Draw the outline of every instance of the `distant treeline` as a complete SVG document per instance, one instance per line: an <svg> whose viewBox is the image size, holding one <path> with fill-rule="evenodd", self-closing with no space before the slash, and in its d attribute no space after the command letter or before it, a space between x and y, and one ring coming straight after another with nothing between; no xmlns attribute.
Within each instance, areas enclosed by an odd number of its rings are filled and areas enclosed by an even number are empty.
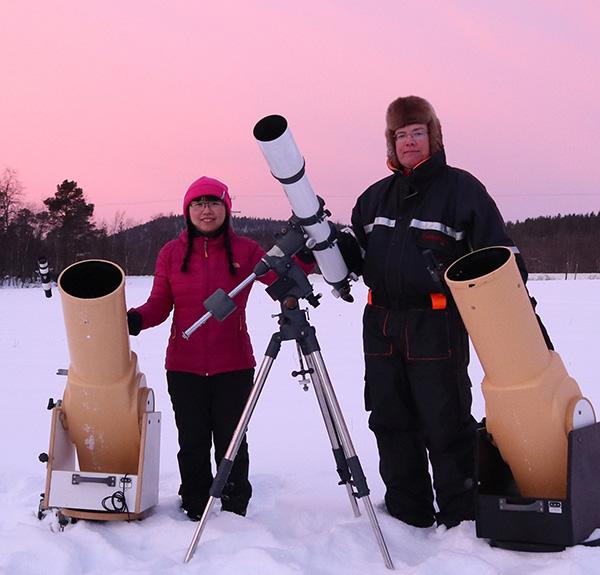
<svg viewBox="0 0 600 575"><path fill-rule="evenodd" d="M44 209L38 210L23 206L20 200L20 186L13 171L7 169L0 176L0 285L24 285L39 281L36 263L40 256L46 257L56 279L61 270L75 261L91 258L107 259L119 264L128 275L152 275L158 251L168 241L178 236L183 229L184 221L181 216L162 216L141 225L127 228L122 214L115 218L110 230L106 225L97 226L93 220L94 205L86 202L82 189L73 181L66 180L57 186L56 194L44 200ZM522 252L530 272L549 273L600 273L600 213L531 218L521 222L507 224L508 232ZM266 250L276 242L275 234L285 226L285 221L239 217L233 217L233 226L237 233L253 238Z"/></svg>
<svg viewBox="0 0 600 575"><path fill-rule="evenodd" d="M588 214L530 218L522 222L507 222L507 230L524 256L528 269L532 273L600 273L600 212ZM139 226L118 233L106 238L104 251L105 257L119 263L131 275L148 275L153 273L153 268L158 251L165 242L177 236L183 228L184 222L180 215L160 218ZM285 221L237 217L232 221L237 234L253 237L264 249L269 249L276 241L275 234L285 226Z"/></svg>
<svg viewBox="0 0 600 575"><path fill-rule="evenodd" d="M570 215L532 218L516 223L507 222L507 231L524 256L529 272L534 273L596 273L600 271L600 212L581 215Z"/></svg>

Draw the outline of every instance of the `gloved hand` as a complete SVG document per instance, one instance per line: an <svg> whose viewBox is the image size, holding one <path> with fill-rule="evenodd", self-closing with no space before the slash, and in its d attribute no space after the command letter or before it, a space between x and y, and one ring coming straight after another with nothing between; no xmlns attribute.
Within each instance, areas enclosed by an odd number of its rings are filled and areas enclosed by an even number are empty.
<svg viewBox="0 0 600 575"><path fill-rule="evenodd" d="M136 336L141 332L142 328L142 317L140 313L134 310L127 311L127 317L128 331L129 335Z"/></svg>
<svg viewBox="0 0 600 575"><path fill-rule="evenodd" d="M337 240L337 244L344 260L349 270L357 275L361 275L362 269L363 259L359 245L350 228L345 228L338 231L336 236Z"/></svg>

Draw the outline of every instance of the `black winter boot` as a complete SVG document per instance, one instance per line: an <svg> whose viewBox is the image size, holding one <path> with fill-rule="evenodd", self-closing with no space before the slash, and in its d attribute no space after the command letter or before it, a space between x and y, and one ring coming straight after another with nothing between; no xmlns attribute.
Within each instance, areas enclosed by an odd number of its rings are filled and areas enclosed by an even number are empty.
<svg viewBox="0 0 600 575"><path fill-rule="evenodd" d="M186 513L188 517L191 521L198 521L200 520L205 509L208 501L209 496L191 496L182 496L182 502L181 507Z"/></svg>
<svg viewBox="0 0 600 575"><path fill-rule="evenodd" d="M236 493L236 485L232 482L228 482L224 488L221 497L221 510L234 513L241 516L245 516L246 514L248 503L248 496Z"/></svg>

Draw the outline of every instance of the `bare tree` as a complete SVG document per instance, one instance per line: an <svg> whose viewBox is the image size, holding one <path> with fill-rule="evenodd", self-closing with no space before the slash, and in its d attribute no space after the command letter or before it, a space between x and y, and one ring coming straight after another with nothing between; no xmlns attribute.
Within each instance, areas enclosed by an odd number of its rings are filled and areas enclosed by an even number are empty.
<svg viewBox="0 0 600 575"><path fill-rule="evenodd" d="M11 220L16 213L21 203L20 199L24 188L18 179L16 170L6 167L0 175L0 233L6 233Z"/></svg>
<svg viewBox="0 0 600 575"><path fill-rule="evenodd" d="M141 224L130 218L126 217L126 211L117 211L114 215L110 223L106 226L106 230L108 235L112 235L121 233L125 230Z"/></svg>

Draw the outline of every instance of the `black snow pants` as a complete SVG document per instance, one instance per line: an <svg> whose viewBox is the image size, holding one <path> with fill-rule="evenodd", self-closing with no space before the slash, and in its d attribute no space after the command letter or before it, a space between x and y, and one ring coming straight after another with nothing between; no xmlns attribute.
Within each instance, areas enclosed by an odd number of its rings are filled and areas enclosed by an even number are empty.
<svg viewBox="0 0 600 575"><path fill-rule="evenodd" d="M386 486L385 502L390 514L412 525L422 527L431 526L436 518L438 524L455 525L464 519L474 519L474 456L476 423L471 414L471 386L467 371L469 353L467 333L455 308L439 310L427 309L391 309L367 304L363 319L363 339L365 358L365 404L370 413L369 426L376 436L380 460L380 474ZM434 508L434 498L429 470L430 461L438 513Z"/></svg>
<svg viewBox="0 0 600 575"><path fill-rule="evenodd" d="M186 501L194 505L204 505L208 499L210 486L213 480L211 465L211 447L214 443L214 456L217 467L226 452L252 387L254 370L250 369L207 376L202 376L190 373L167 371L168 388L175 415L179 446L178 459L181 481L179 492L186 506ZM244 437L236 457L224 492L236 506L244 510L253 492L248 478L249 462L247 441Z"/></svg>

